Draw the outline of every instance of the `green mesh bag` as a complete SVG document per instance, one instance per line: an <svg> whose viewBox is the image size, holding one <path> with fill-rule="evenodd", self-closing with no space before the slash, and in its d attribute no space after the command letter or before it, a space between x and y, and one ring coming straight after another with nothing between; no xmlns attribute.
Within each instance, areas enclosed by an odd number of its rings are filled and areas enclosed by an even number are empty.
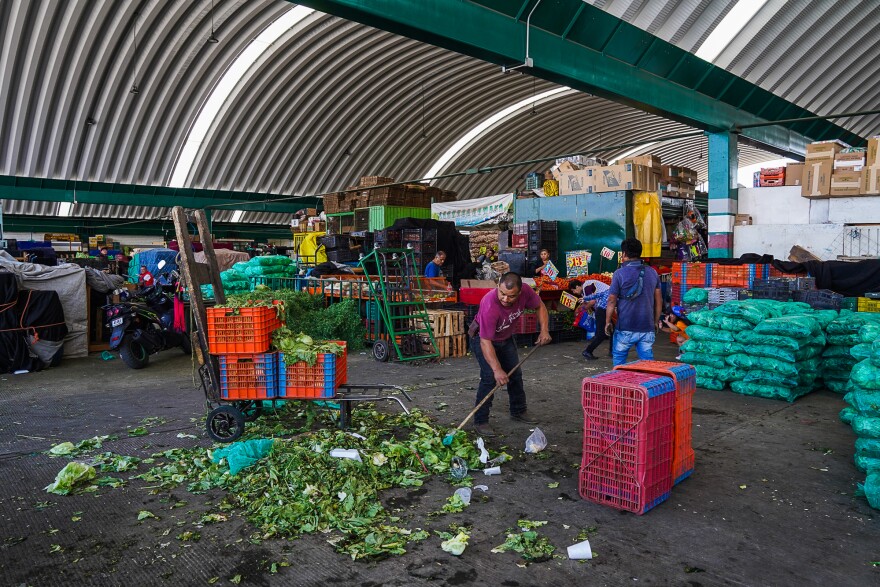
<svg viewBox="0 0 880 587"><path fill-rule="evenodd" d="M715 328L726 331L736 333L745 330L749 330L755 326L746 320L739 318L725 316L717 313L712 315L709 321L709 326Z"/></svg>
<svg viewBox="0 0 880 587"><path fill-rule="evenodd" d="M692 340L700 340L716 342L725 342L730 343L734 342L734 335L730 332L706 327L695 324L693 324L687 327L686 334Z"/></svg>
<svg viewBox="0 0 880 587"><path fill-rule="evenodd" d="M292 261L290 257L279 255L269 255L267 256L260 256L254 257L248 261L249 265L253 266L257 265L262 266L285 266L291 264Z"/></svg>
<svg viewBox="0 0 880 587"><path fill-rule="evenodd" d="M813 309L807 304L803 302L787 302L780 307L780 311L783 316L800 315L813 313Z"/></svg>
<svg viewBox="0 0 880 587"><path fill-rule="evenodd" d="M818 322L813 317L802 315L795 316L786 316L778 318L771 318L757 325L754 329L756 333L780 336L786 336L794 338L802 338L814 336L821 332L821 329Z"/></svg>
<svg viewBox="0 0 880 587"><path fill-rule="evenodd" d="M696 352L686 352L681 355L679 360L684 363L695 365L704 365L719 368L723 368L726 364L724 358L719 356L706 353Z"/></svg>
<svg viewBox="0 0 880 587"><path fill-rule="evenodd" d="M735 354L726 357L726 363L732 366L748 370L752 369L777 372L781 375L786 376L796 377L798 373L798 369L794 363L766 357L759 357L743 354Z"/></svg>
<svg viewBox="0 0 880 587"><path fill-rule="evenodd" d="M722 342L699 340L692 339L685 342L681 347L682 352L697 352L718 355L724 355L743 352L743 347L739 343L733 342Z"/></svg>
<svg viewBox="0 0 880 587"><path fill-rule="evenodd" d="M873 348L872 344L862 343L849 348L849 353L856 361L861 361L870 359L873 355ZM846 347L834 347L837 348L848 348Z"/></svg>
<svg viewBox="0 0 880 587"><path fill-rule="evenodd" d="M804 347L799 350L794 354L796 361L802 361L811 359L821 357L824 347L817 345L809 345Z"/></svg>
<svg viewBox="0 0 880 587"><path fill-rule="evenodd" d="M880 417L880 391L858 390L848 391L844 397L845 401L863 415L875 417Z"/></svg>
<svg viewBox="0 0 880 587"><path fill-rule="evenodd" d="M699 377L699 375L696 379L696 386L700 388L705 389L719 391L723 390L725 386L724 383L714 379Z"/></svg>
<svg viewBox="0 0 880 587"><path fill-rule="evenodd" d="M841 410L839 414L839 418L844 424L851 425L853 418L859 414L853 407L847 406Z"/></svg>
<svg viewBox="0 0 880 587"><path fill-rule="evenodd" d="M852 368L857 362L854 358L837 357L839 358L822 358L822 365L823 369L835 370L840 371L844 371Z"/></svg>
<svg viewBox="0 0 880 587"><path fill-rule="evenodd" d="M746 330L738 333L734 337L736 341L745 345L768 345L789 350L796 351L802 346L806 345L810 338L806 337L802 339L795 339L785 336L780 336L760 334L752 330Z"/></svg>
<svg viewBox="0 0 880 587"><path fill-rule="evenodd" d="M880 439L880 418L865 416L857 413L852 419L850 423L856 435L863 438Z"/></svg>
<svg viewBox="0 0 880 587"><path fill-rule="evenodd" d="M860 343L861 341L858 334L829 334L827 337L827 343L834 345L839 345L852 347Z"/></svg>
<svg viewBox="0 0 880 587"><path fill-rule="evenodd" d="M715 309L715 313L728 317L737 318L748 321L750 324L755 325L770 317L767 312L762 311L761 307L756 307L745 302L731 301Z"/></svg>
<svg viewBox="0 0 880 587"><path fill-rule="evenodd" d="M796 352L790 350L768 345L744 345L744 352L750 356L767 358L786 362L793 363L797 361Z"/></svg>
<svg viewBox="0 0 880 587"><path fill-rule="evenodd" d="M704 304L708 302L708 293L706 289L700 288L694 288L687 291L682 298L684 303L689 304Z"/></svg>
<svg viewBox="0 0 880 587"><path fill-rule="evenodd" d="M857 454L880 454L880 439L857 438L855 442L855 449Z"/></svg>
<svg viewBox="0 0 880 587"><path fill-rule="evenodd" d="M746 374L742 381L745 383L754 383L763 385L785 387L792 388L798 386L799 382L798 377L787 377L771 371L753 370L749 370Z"/></svg>
<svg viewBox="0 0 880 587"><path fill-rule="evenodd" d="M687 316L692 324L702 326L709 327L710 316L712 315L712 310L700 310L698 311L690 312Z"/></svg>
<svg viewBox="0 0 880 587"><path fill-rule="evenodd" d="M864 389L880 390L880 368L872 364L870 360L865 360L856 364L852 369L850 377L853 383Z"/></svg>
<svg viewBox="0 0 880 587"><path fill-rule="evenodd" d="M858 332L861 343L872 343L880 338L880 322L870 322L861 326Z"/></svg>
<svg viewBox="0 0 880 587"><path fill-rule="evenodd" d="M826 332L831 335L858 334L862 326L866 324L880 322L880 315L874 315L862 312L845 314L841 311L840 317L829 324L826 329Z"/></svg>
<svg viewBox="0 0 880 587"><path fill-rule="evenodd" d="M731 389L735 392L744 395L755 396L770 399L779 399L791 402L803 395L810 392L811 388L792 388L781 386L765 385L754 383L748 383L744 381L731 382Z"/></svg>
<svg viewBox="0 0 880 587"><path fill-rule="evenodd" d="M857 486L856 496L865 496L870 506L875 509L880 509L880 472L874 471L867 475L867 477L864 483Z"/></svg>
<svg viewBox="0 0 880 587"><path fill-rule="evenodd" d="M821 329L825 330L830 323L839 318L838 311L834 310L818 310L809 315L818 321Z"/></svg>
<svg viewBox="0 0 880 587"><path fill-rule="evenodd" d="M719 368L702 365L695 365L697 376L706 379L713 379L723 383L745 379L747 371L734 367L727 367Z"/></svg>
<svg viewBox="0 0 880 587"><path fill-rule="evenodd" d="M852 357L851 351L851 347L836 345L830 345L825 347L822 353L822 357L826 358ZM867 356L858 358L861 359L867 358Z"/></svg>
<svg viewBox="0 0 880 587"><path fill-rule="evenodd" d="M880 472L880 453L864 454L857 454L854 455L854 462L857 469L863 472Z"/></svg>

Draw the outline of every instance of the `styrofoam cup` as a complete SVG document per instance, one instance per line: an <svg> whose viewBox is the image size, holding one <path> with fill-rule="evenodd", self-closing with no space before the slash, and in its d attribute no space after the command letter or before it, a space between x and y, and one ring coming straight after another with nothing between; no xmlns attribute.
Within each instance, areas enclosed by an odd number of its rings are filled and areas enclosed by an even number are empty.
<svg viewBox="0 0 880 587"><path fill-rule="evenodd" d="M501 474L501 467L499 466L494 466L496 467L487 468L483 471L485 475L497 475Z"/></svg>
<svg viewBox="0 0 880 587"><path fill-rule="evenodd" d="M568 558L574 560L587 560L592 559L592 552L589 541L588 539L567 547Z"/></svg>

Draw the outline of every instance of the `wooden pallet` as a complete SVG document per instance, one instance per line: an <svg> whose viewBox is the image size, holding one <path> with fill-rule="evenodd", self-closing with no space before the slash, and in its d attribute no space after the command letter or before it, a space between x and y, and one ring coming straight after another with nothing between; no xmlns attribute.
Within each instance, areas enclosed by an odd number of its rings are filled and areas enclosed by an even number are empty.
<svg viewBox="0 0 880 587"><path fill-rule="evenodd" d="M466 356L468 351L467 338L465 334L459 334L457 335L435 337L435 342L440 358L454 358ZM426 348L430 348L430 340L426 339L422 341Z"/></svg>
<svg viewBox="0 0 880 587"><path fill-rule="evenodd" d="M429 320L433 330L434 338L458 335L464 334L466 330L465 325L465 316L463 311L441 310L428 310Z"/></svg>

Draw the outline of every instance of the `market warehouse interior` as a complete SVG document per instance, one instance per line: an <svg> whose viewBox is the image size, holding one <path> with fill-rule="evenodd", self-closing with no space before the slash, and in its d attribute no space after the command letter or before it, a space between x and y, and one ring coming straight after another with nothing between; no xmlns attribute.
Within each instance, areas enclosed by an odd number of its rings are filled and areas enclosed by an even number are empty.
<svg viewBox="0 0 880 587"><path fill-rule="evenodd" d="M719 584L868 583L877 572L875 508L880 507L880 138L873 52L880 7L840 2L565 0L364 3L351 1L11 1L0 6L0 371L3 547L0 575L10 583L355 584L535 584L583 581ZM861 65L840 69L843 55Z"/></svg>

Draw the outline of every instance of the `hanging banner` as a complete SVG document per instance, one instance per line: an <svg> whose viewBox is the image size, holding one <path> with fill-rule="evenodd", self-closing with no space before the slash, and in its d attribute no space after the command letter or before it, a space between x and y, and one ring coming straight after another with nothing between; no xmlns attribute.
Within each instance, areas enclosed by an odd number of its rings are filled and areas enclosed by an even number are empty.
<svg viewBox="0 0 880 587"><path fill-rule="evenodd" d="M500 222L512 220L512 209L514 194L503 194L483 198L440 203L435 203L431 205L432 218L443 221L449 221L454 222L456 226L466 226L473 227L485 224L496 224Z"/></svg>

